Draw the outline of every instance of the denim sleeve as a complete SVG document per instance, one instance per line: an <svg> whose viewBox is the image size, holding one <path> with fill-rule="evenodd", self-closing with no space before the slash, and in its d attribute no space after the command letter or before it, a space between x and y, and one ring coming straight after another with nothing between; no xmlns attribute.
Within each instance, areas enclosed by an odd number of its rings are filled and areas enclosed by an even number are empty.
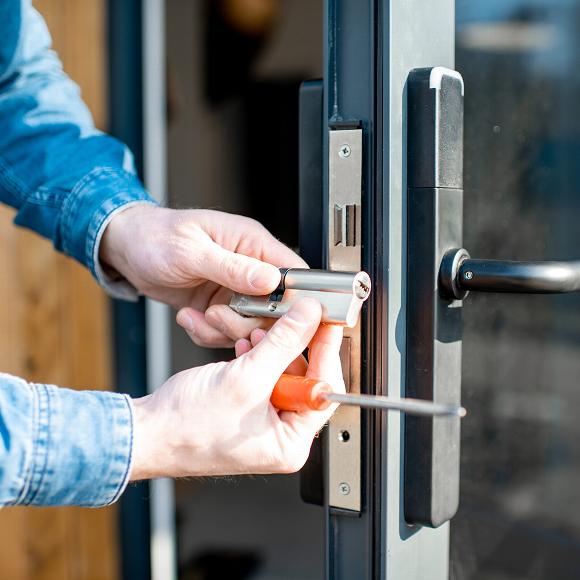
<svg viewBox="0 0 580 580"><path fill-rule="evenodd" d="M19 505L54 506L72 505L90 507L98 507L108 505L116 501L127 485L131 467L132 433L132 408L129 396L108 392L75 391L49 385L28 383L21 379L0 373L0 506Z"/></svg>
<svg viewBox="0 0 580 580"><path fill-rule="evenodd" d="M125 145L95 128L90 114L83 102L78 88L64 73L59 59L51 49L51 39L43 19L28 0L6 0L3 10L8 10L4 24L0 23L0 33L4 33L2 41L14 45L12 50L4 49L0 56L0 200L17 209L15 223L31 229L52 240L55 247L88 267L101 283L107 282L98 262L99 241L113 214L132 203L154 203L137 178L131 153ZM136 294L121 283L118 287L121 298Z"/></svg>

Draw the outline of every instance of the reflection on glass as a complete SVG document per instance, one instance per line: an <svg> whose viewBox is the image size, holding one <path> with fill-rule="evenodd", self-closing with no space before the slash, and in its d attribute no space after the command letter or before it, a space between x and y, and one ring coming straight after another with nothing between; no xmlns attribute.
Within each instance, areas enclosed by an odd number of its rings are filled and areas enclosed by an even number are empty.
<svg viewBox="0 0 580 580"><path fill-rule="evenodd" d="M463 426L461 510L451 525L451 578L455 580L580 579L580 315L579 296L511 296L471 294L465 303L463 403L471 411ZM473 257L508 259L580 259L580 2L571 0L460 0L456 1L457 27L456 63L465 80L465 245Z"/></svg>

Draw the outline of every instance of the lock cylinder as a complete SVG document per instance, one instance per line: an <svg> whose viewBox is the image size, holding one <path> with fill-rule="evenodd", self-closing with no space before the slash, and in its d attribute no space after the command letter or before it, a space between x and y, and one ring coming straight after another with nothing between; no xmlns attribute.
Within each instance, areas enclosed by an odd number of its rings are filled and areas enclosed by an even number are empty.
<svg viewBox="0 0 580 580"><path fill-rule="evenodd" d="M230 308L244 316L278 318L285 314L293 304L302 298L310 297L319 301L322 307L322 322L349 327L356 325L362 305L371 293L371 283L369 275L365 272L335 272L324 270L296 269L283 269L280 286L272 294L265 296L252 296L235 293L230 302Z"/></svg>

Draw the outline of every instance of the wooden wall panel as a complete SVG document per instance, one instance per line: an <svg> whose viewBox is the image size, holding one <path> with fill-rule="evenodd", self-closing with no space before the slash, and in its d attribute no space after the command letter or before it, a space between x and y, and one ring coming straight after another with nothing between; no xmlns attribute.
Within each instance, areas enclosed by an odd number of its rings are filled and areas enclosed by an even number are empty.
<svg viewBox="0 0 580 580"><path fill-rule="evenodd" d="M86 271L71 260L56 254L48 241L12 225L13 211L3 206L0 211L0 369L34 381L51 383L74 388L104 388L111 383L109 308L107 299ZM71 508L11 508L0 511L0 577L12 580L116 580L119 576L118 534L116 507L98 510ZM106 127L106 0L36 0L34 4L46 18L57 50L69 75L78 83L99 127Z"/></svg>

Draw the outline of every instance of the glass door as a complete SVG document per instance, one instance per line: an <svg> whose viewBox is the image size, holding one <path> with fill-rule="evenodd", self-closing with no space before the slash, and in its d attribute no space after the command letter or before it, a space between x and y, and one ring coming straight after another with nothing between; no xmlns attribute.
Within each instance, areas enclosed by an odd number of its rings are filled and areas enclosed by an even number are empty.
<svg viewBox="0 0 580 580"><path fill-rule="evenodd" d="M325 123L329 135L337 124L358 122L363 134L363 267L370 271L375 291L363 324L361 391L400 397L414 387L409 377L419 378L423 368L412 363L416 327L409 325L414 274L425 257L438 259L439 246L421 255L408 253L413 249L413 187L430 188L413 177L406 157L416 138L409 133L409 80L413 70L440 67L458 70L464 80L463 199L463 246L486 262L463 262L465 254L452 264L455 299L444 299L440 276L419 291L423 300L438 305L429 324L463 316L462 402L469 412L461 427L460 498L458 514L448 523L432 527L409 523L407 507L415 458L409 456L409 420L395 414L379 416L364 412L361 416L361 509L355 514L338 510L327 498L327 578L354 578L486 580L571 579L580 575L580 426L576 410L580 397L580 297L576 294L533 295L580 288L580 262L552 264L502 264L488 260L575 260L580 256L580 73L580 0L563 0L351 1L328 0L326 10ZM434 237L453 218L440 203L432 213ZM432 352L460 339L459 334L432 333ZM435 133L449 126L445 117L431 118ZM325 158L331 159L333 138L326 138ZM443 378L450 368L443 358L437 371ZM462 299L461 288L484 289ZM437 115L449 112L437 96ZM428 88L443 89L436 74ZM327 461L332 463L332 440ZM436 487L438 473L429 481Z"/></svg>
<svg viewBox="0 0 580 580"><path fill-rule="evenodd" d="M456 580L493 580L572 579L580 576L580 423L576 414L580 403L580 295L574 294L544 296L472 293L464 302L463 373L463 402L470 412L462 427L461 498L459 513L451 523L451 579ZM580 3L576 0L457 0L456 5L456 66L465 80L465 151L464 242L472 255L499 259L536 260L571 260L580 258Z"/></svg>

